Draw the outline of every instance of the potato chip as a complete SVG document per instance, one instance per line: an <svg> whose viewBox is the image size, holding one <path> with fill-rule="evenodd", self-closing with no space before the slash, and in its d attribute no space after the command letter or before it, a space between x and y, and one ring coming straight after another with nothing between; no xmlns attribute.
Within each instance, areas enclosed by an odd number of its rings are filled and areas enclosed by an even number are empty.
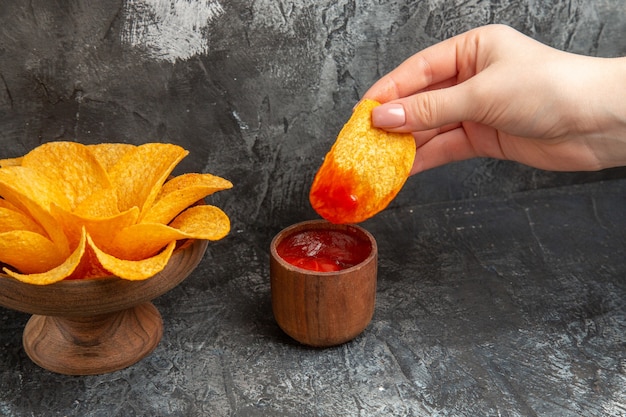
<svg viewBox="0 0 626 417"><path fill-rule="evenodd" d="M45 236L46 234L45 230L30 217L19 211L4 207L0 205L0 233L17 230L23 230L33 232Z"/></svg>
<svg viewBox="0 0 626 417"><path fill-rule="evenodd" d="M57 266L65 260L64 254L58 251L54 243L40 234L26 230L14 230L8 232L0 233L0 262L11 266L27 274L44 272Z"/></svg>
<svg viewBox="0 0 626 417"><path fill-rule="evenodd" d="M69 257L70 251L67 239L62 229L49 212L49 208L53 201L69 210L69 203L65 195L56 188L52 182L42 173L27 167L19 166L12 166L0 168L0 195L6 200L30 217L44 228L48 236L65 255Z"/></svg>
<svg viewBox="0 0 626 417"><path fill-rule="evenodd" d="M17 207L8 201L3 198L0 197L0 207L8 209L15 211L20 211Z"/></svg>
<svg viewBox="0 0 626 417"><path fill-rule="evenodd" d="M198 205L188 209L172 221L169 226L161 223L138 223L121 230L116 235L110 247L103 248L108 253L122 259L135 260L152 256L173 240L192 239L219 240L228 234L230 227L230 222L227 215L220 209L214 206L206 205Z"/></svg>
<svg viewBox="0 0 626 417"><path fill-rule="evenodd" d="M310 202L318 214L332 223L356 223L366 220L381 211L393 200L404 184L408 177L415 157L416 147L413 136L408 133L391 133L371 126L371 109L381 104L372 100L363 100L357 105L353 114L344 126L315 176L310 192Z"/></svg>
<svg viewBox="0 0 626 417"><path fill-rule="evenodd" d="M232 188L232 183L229 181L214 175L208 174L189 173L175 177L165 183L162 188L153 206L149 208L141 222L167 224L176 216L185 209L202 199L218 191Z"/></svg>
<svg viewBox="0 0 626 417"><path fill-rule="evenodd" d="M15 157L17 158L12 158L0 159L0 167L17 166L21 165L23 158L24 157Z"/></svg>
<svg viewBox="0 0 626 417"><path fill-rule="evenodd" d="M101 250L89 239L89 244L94 251L98 260L103 267L113 275L128 280L140 280L149 278L162 271L167 264L176 246L176 242L172 240L162 252L152 257L135 261L119 259Z"/></svg>
<svg viewBox="0 0 626 417"><path fill-rule="evenodd" d="M107 171L113 166L127 153L135 148L135 145L122 143L101 143L99 144L86 145L89 150L99 162L102 167Z"/></svg>
<svg viewBox="0 0 626 417"><path fill-rule="evenodd" d="M170 224L171 227L179 230L191 238L208 240L213 241L222 239L230 232L230 222L229 218L222 210L217 207L209 205L197 205L189 208L174 219Z"/></svg>
<svg viewBox="0 0 626 417"><path fill-rule="evenodd" d="M217 191L233 187L228 180L208 174L186 174L169 179L175 166L189 153L181 147L169 144L153 143L138 146L123 144L84 145L74 142L51 142L34 149L23 157L0 160L0 263L7 274L23 282L41 285L53 283L65 279L80 279L113 276L131 280L146 279L163 270L175 249L194 239L218 240L230 231L230 221L225 213L216 207L197 204L205 197Z"/></svg>
<svg viewBox="0 0 626 417"><path fill-rule="evenodd" d="M100 247L108 247L118 232L136 223L139 214L139 210L136 206L124 212L115 215L104 217L105 216L92 217L66 211L59 207L53 204L51 208L51 212L63 229L69 241L71 247L75 247L80 239L83 227L95 243Z"/></svg>
<svg viewBox="0 0 626 417"><path fill-rule="evenodd" d="M3 270L6 274L26 283L38 285L45 285L54 283L62 280L71 275L78 265L83 257L85 250L86 238L85 240L86 234L83 233L83 237L77 247L71 255L65 259L63 263L44 272L36 273L20 273L13 271L8 268L3 268ZM28 245L24 245L24 249L28 250Z"/></svg>
<svg viewBox="0 0 626 417"><path fill-rule="evenodd" d="M153 256L164 248L168 244L173 241L187 238L187 236L179 231L164 224L156 223L137 223L121 230L116 234L114 239L106 246L100 248L107 253L120 259L129 260L138 260Z"/></svg>
<svg viewBox="0 0 626 417"><path fill-rule="evenodd" d="M112 188L107 188L105 189L101 189L93 193L83 200L74 208L73 213L79 216L86 217L110 217L121 213L118 207L117 191Z"/></svg>
<svg viewBox="0 0 626 417"><path fill-rule="evenodd" d="M96 255L94 250L90 245L86 245L85 249L78 266L76 267L72 273L65 278L67 280L78 280L111 277L113 274L102 266Z"/></svg>
<svg viewBox="0 0 626 417"><path fill-rule="evenodd" d="M91 194L105 188L112 188L105 170L85 145L79 143L62 141L60 142L52 142L41 145L25 155L21 165L42 172L61 194L63 193L72 209Z"/></svg>
<svg viewBox="0 0 626 417"><path fill-rule="evenodd" d="M164 183L175 167L189 152L176 145L157 143L150 143L138 146L124 154L120 160L108 171L113 186L116 190L118 195L118 207L120 211L125 211L134 206L140 207L140 218L154 201Z"/></svg>

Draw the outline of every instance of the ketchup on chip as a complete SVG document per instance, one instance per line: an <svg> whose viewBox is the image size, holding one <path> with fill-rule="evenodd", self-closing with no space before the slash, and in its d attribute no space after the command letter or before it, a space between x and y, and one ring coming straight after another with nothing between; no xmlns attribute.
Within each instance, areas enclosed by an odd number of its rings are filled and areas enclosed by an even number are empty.
<svg viewBox="0 0 626 417"><path fill-rule="evenodd" d="M371 125L371 109L381 104L372 100L363 100L356 106L352 116L344 126L315 176L310 192L310 203L317 213L330 222L340 224L361 222L373 216L384 209L393 200L408 178L415 157L416 147L413 136L409 133L391 133Z"/></svg>

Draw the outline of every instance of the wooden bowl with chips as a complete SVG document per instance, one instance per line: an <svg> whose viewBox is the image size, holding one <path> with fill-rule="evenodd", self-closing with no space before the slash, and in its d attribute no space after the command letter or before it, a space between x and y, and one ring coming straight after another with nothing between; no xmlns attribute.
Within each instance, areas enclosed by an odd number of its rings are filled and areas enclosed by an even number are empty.
<svg viewBox="0 0 626 417"><path fill-rule="evenodd" d="M125 368L137 362L152 352L160 341L163 333L163 325L160 313L151 301L178 285L193 271L203 257L208 244L207 240L190 240L174 252L164 270L145 280L131 281L112 276L103 278L66 280L47 285L35 285L24 283L4 274L0 274L0 306L32 314L23 331L23 344L26 352L33 362L50 371L71 375L90 375L107 373Z"/></svg>

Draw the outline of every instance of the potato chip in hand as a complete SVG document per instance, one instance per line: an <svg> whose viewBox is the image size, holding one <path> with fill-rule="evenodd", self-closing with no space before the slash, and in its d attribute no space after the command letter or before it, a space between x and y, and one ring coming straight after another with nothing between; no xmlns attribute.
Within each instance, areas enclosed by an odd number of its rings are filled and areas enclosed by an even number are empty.
<svg viewBox="0 0 626 417"><path fill-rule="evenodd" d="M415 157L416 147L413 136L408 133L391 133L371 125L371 109L381 104L372 100L363 100L356 107L351 117L342 129L314 179L310 192L310 202L318 214L332 223L357 223L368 219L384 209L393 200L408 178Z"/></svg>

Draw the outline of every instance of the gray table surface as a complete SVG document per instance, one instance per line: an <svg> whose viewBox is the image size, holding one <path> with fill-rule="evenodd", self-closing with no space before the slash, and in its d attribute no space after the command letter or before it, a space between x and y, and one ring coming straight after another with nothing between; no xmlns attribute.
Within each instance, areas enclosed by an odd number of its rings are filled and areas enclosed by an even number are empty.
<svg viewBox="0 0 626 417"><path fill-rule="evenodd" d="M626 180L613 180L502 196L390 209L363 224L378 239L380 259L377 304L373 321L363 334L347 344L327 349L313 349L297 345L276 326L271 312L267 245L277 230L235 230L224 240L211 244L201 264L181 285L154 301L164 317L165 335L153 354L127 369L99 376L76 377L53 374L31 363L21 345L21 333L29 315L0 308L0 415L105 416L161 415L254 416L622 416L626 414L626 212Z"/></svg>

